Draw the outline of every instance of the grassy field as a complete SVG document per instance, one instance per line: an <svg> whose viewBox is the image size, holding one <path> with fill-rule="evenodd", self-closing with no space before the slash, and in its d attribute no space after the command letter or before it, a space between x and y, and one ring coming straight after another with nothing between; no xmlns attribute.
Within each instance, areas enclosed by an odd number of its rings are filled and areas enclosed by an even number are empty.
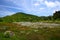
<svg viewBox="0 0 60 40"><path fill-rule="evenodd" d="M51 28L48 26L49 27L44 27L42 26L42 28L38 27L39 28L31 28L34 26L30 27L31 26L27 27L29 26L25 26L15 23L0 23L0 40L60 40L60 26L54 27L55 28ZM14 36L10 35L11 34L6 35L5 32L7 31L9 31L13 32ZM38 25L40 26L42 25L40 25ZM35 24L34 23L34 25L35 25ZM6 38L6 36L7 36L7 37ZM9 37L10 36L12 37Z"/></svg>

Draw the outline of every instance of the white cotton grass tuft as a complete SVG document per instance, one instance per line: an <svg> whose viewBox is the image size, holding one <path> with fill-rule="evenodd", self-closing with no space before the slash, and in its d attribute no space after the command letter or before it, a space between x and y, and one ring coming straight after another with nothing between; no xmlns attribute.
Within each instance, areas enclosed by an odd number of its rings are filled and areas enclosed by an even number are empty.
<svg viewBox="0 0 60 40"><path fill-rule="evenodd" d="M26 35L30 34L32 32L27 32Z"/></svg>
<svg viewBox="0 0 60 40"><path fill-rule="evenodd" d="M20 31L20 33L25 33L25 31Z"/></svg>
<svg viewBox="0 0 60 40"><path fill-rule="evenodd" d="M38 30L34 30L34 32L38 32Z"/></svg>

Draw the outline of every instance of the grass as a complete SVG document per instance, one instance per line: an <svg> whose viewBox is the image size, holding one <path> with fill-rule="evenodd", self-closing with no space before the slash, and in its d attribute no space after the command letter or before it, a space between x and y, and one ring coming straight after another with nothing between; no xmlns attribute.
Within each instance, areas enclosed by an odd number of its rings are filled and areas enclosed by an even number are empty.
<svg viewBox="0 0 60 40"><path fill-rule="evenodd" d="M55 28L44 27L42 28L33 28L25 26L19 25L15 23L0 23L0 40L60 40L60 26L58 29L57 27ZM7 31L11 31L15 33L15 36L6 38L4 35L4 33Z"/></svg>

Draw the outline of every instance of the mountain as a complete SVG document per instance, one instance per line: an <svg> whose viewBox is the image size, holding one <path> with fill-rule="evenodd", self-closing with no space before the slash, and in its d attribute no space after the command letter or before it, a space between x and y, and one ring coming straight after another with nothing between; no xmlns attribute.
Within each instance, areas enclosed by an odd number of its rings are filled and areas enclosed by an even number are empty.
<svg viewBox="0 0 60 40"><path fill-rule="evenodd" d="M22 12L18 12L18 13L8 16L6 16L2 18L3 22L34 22L39 21L40 17L34 15L28 14Z"/></svg>

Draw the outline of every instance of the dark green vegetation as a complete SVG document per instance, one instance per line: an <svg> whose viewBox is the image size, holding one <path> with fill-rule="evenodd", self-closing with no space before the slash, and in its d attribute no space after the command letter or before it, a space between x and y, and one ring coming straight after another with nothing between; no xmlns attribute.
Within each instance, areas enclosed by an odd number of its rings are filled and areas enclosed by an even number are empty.
<svg viewBox="0 0 60 40"><path fill-rule="evenodd" d="M34 28L23 26L13 23L0 23L0 40L60 40L60 27L58 28L51 28L47 27L39 28L35 29L37 28ZM9 37L5 37L4 34L6 31L10 31L14 32L15 36Z"/></svg>
<svg viewBox="0 0 60 40"><path fill-rule="evenodd" d="M0 22L37 22L46 21L50 21L54 22L58 21L59 23L60 19L60 11L56 11L53 15L54 16L46 16L48 17L43 16L39 17L34 15L28 14L21 12L19 12L15 14L10 16L6 16L2 18L0 18Z"/></svg>
<svg viewBox="0 0 60 40"><path fill-rule="evenodd" d="M60 18L60 11L56 11L53 15L53 18L59 20Z"/></svg>

